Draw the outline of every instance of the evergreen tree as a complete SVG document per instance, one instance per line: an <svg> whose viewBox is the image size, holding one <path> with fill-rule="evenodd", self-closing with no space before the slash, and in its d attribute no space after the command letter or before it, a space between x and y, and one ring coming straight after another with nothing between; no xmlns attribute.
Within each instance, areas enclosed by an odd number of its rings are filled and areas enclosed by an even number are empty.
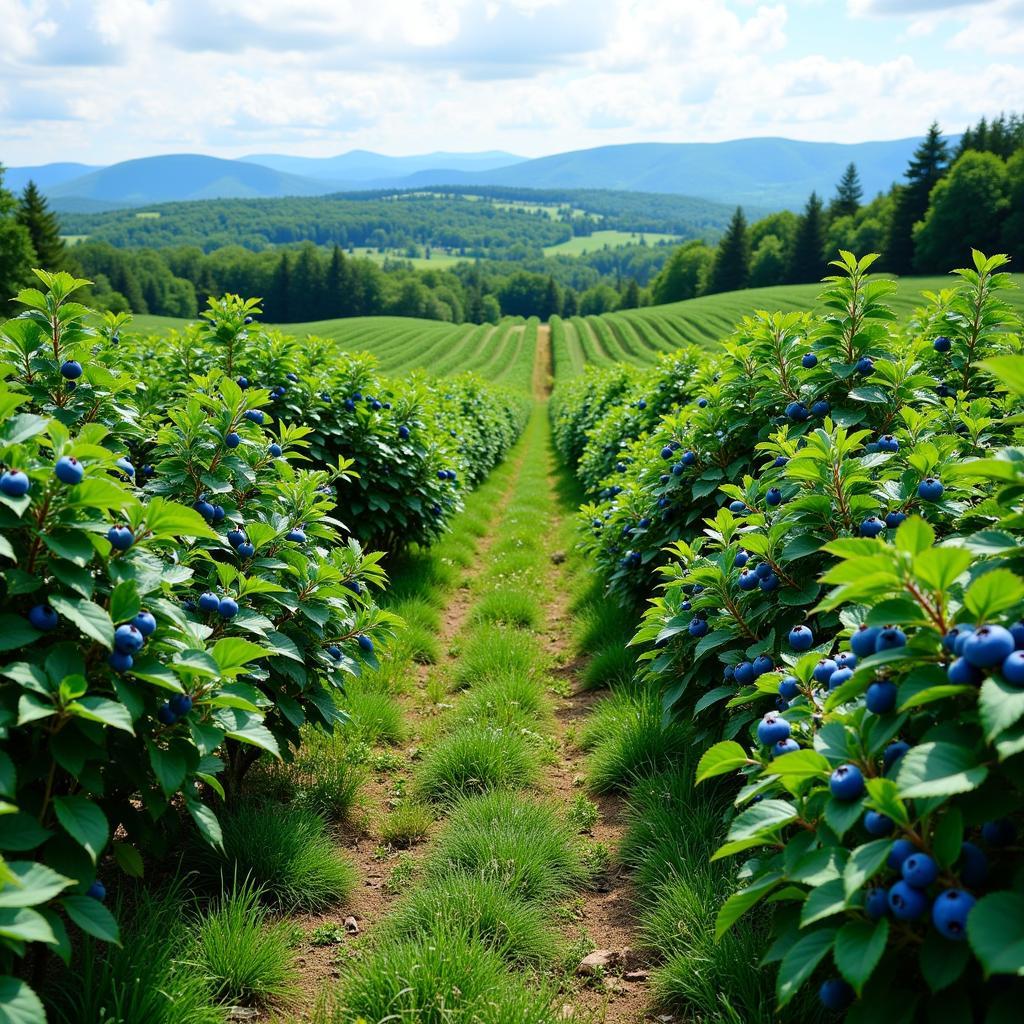
<svg viewBox="0 0 1024 1024"><path fill-rule="evenodd" d="M634 309L639 307L640 303L640 296L638 283L635 278L631 278L622 294L619 306L620 309Z"/></svg>
<svg viewBox="0 0 1024 1024"><path fill-rule="evenodd" d="M549 276L538 315L542 321L549 320L551 316L559 314L562 306L561 297L558 286L553 276Z"/></svg>
<svg viewBox="0 0 1024 1024"><path fill-rule="evenodd" d="M895 204L886 247L886 268L898 274L909 274L913 267L914 250L913 231L914 225L925 217L932 189L945 172L948 164L948 148L937 123L933 122L926 137L916 150L905 173L906 183L897 187L895 194Z"/></svg>
<svg viewBox="0 0 1024 1024"><path fill-rule="evenodd" d="M317 248L311 244L307 244L302 247L290 271L288 283L287 304L290 320L311 321L323 318L322 308L323 282L322 269Z"/></svg>
<svg viewBox="0 0 1024 1024"><path fill-rule="evenodd" d="M812 192L797 227L789 273L789 280L794 283L806 283L819 281L824 274L826 262L824 255L825 235L825 220L822 203L816 192Z"/></svg>
<svg viewBox="0 0 1024 1024"><path fill-rule="evenodd" d="M562 310L561 314L563 318L569 318L578 315L579 309L579 303L578 296L575 290L571 288L567 288L563 297Z"/></svg>
<svg viewBox="0 0 1024 1024"><path fill-rule="evenodd" d="M341 317L351 315L352 301L352 279L349 264L340 246L335 245L324 275L323 294L324 317L329 318Z"/></svg>
<svg viewBox="0 0 1024 1024"><path fill-rule="evenodd" d="M717 249L707 289L708 293L732 291L745 288L749 281L751 255L747 222L741 207L737 207L728 228Z"/></svg>
<svg viewBox="0 0 1024 1024"><path fill-rule="evenodd" d="M17 201L14 195L3 187L3 168L0 164L0 302L6 307L6 301L29 282L32 277L31 268L37 263L28 230L17 219Z"/></svg>
<svg viewBox="0 0 1024 1024"><path fill-rule="evenodd" d="M837 186L836 194L831 202L829 210L829 218L834 219L844 216L853 216L860 207L863 196L863 191L855 163L851 162L847 167Z"/></svg>
<svg viewBox="0 0 1024 1024"><path fill-rule="evenodd" d="M289 322L290 272L290 262L288 252L283 252L274 270L265 304L265 313L268 321L281 323Z"/></svg>
<svg viewBox="0 0 1024 1024"><path fill-rule="evenodd" d="M18 223L25 227L30 235L38 266L43 269L54 271L62 268L66 245L61 237L58 217L49 209L44 197L33 181L28 181L20 201L17 216Z"/></svg>

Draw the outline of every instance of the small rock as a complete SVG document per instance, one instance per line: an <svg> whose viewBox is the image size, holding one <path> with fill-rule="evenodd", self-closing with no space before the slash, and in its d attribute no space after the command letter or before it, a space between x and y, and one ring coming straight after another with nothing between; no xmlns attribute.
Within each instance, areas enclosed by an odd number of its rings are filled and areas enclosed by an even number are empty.
<svg viewBox="0 0 1024 1024"><path fill-rule="evenodd" d="M562 551L555 551L550 558L551 562L556 565L563 564L566 560L566 554Z"/></svg>
<svg viewBox="0 0 1024 1024"><path fill-rule="evenodd" d="M232 1006L227 1009L227 1020L254 1020L258 1015L258 1011L253 1008L238 1006Z"/></svg>
<svg viewBox="0 0 1024 1024"><path fill-rule="evenodd" d="M565 1020L573 1018L575 1015L575 1008L570 1004L564 1004L561 1008L559 1015L561 1019Z"/></svg>
<svg viewBox="0 0 1024 1024"><path fill-rule="evenodd" d="M624 976L626 981L635 982L640 982L648 980L648 972L643 970L628 971Z"/></svg>
<svg viewBox="0 0 1024 1024"><path fill-rule="evenodd" d="M357 920L354 916L347 916L344 921L344 927L347 934L354 935L359 934L360 930Z"/></svg>
<svg viewBox="0 0 1024 1024"><path fill-rule="evenodd" d="M576 970L577 976L591 976L611 968L619 961L619 953L613 950L595 950L589 954L581 961Z"/></svg>

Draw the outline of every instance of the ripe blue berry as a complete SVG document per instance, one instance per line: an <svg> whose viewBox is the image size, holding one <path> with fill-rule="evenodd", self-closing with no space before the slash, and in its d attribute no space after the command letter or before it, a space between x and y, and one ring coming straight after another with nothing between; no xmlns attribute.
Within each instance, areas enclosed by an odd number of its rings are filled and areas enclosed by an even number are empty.
<svg viewBox="0 0 1024 1024"><path fill-rule="evenodd" d="M741 500L733 500L728 507L730 512L737 514L742 514L747 510L747 506L745 502Z"/></svg>
<svg viewBox="0 0 1024 1024"><path fill-rule="evenodd" d="M815 681L823 685L826 685L837 668L836 662L829 658L823 658L818 661L813 672L813 677Z"/></svg>
<svg viewBox="0 0 1024 1024"><path fill-rule="evenodd" d="M981 849L972 842L966 841L962 843L959 865L959 877L966 886L977 888L984 884L988 876L988 859Z"/></svg>
<svg viewBox="0 0 1024 1024"><path fill-rule="evenodd" d="M876 652L877 639L880 629L861 623L850 638L850 646L853 653L859 657L867 657Z"/></svg>
<svg viewBox="0 0 1024 1024"><path fill-rule="evenodd" d="M942 642L943 648L950 653L956 653L958 641L962 643L963 639L973 631L973 627L965 624L955 625L949 632L944 635Z"/></svg>
<svg viewBox="0 0 1024 1024"><path fill-rule="evenodd" d="M810 411L813 416L820 417L825 417L830 411L830 405L828 401L824 400L818 400L811 405Z"/></svg>
<svg viewBox="0 0 1024 1024"><path fill-rule="evenodd" d="M890 909L894 918L901 920L915 920L923 915L928 906L928 898L922 891L913 887L904 881L898 881L890 888L888 896Z"/></svg>
<svg viewBox="0 0 1024 1024"><path fill-rule="evenodd" d="M885 518L885 524L887 528L893 529L898 527L905 521L907 517L905 513L898 511L890 511Z"/></svg>
<svg viewBox="0 0 1024 1024"><path fill-rule="evenodd" d="M904 861L916 852L917 848L910 840L904 839L897 839L893 844L888 855L886 863L888 867L894 870L900 870Z"/></svg>
<svg viewBox="0 0 1024 1024"><path fill-rule="evenodd" d="M755 572L759 580L764 578L773 572L771 566L768 562L762 562L755 567Z"/></svg>
<svg viewBox="0 0 1024 1024"><path fill-rule="evenodd" d="M141 633L143 637L148 637L154 633L157 627L156 619L151 612L142 609L132 620L131 624Z"/></svg>
<svg viewBox="0 0 1024 1024"><path fill-rule="evenodd" d="M766 492L765 499L768 505L773 506L779 505L782 501L783 496L781 490L777 487L772 487Z"/></svg>
<svg viewBox="0 0 1024 1024"><path fill-rule="evenodd" d="M1005 659L1001 667L1001 674L1007 683L1017 688L1024 688L1024 650L1016 650Z"/></svg>
<svg viewBox="0 0 1024 1024"><path fill-rule="evenodd" d="M921 499L932 502L937 501L941 498L944 492L944 488L941 482L936 478L932 477L928 477L921 482L918 488L918 494Z"/></svg>
<svg viewBox="0 0 1024 1024"><path fill-rule="evenodd" d="M814 642L814 638L813 633L809 627L805 625L797 625L791 629L788 636L789 644L794 651L800 652L804 652L810 649Z"/></svg>
<svg viewBox="0 0 1024 1024"><path fill-rule="evenodd" d="M901 865L902 878L910 885L917 889L924 889L931 885L938 877L938 866L930 855L920 852L915 852L906 858Z"/></svg>
<svg viewBox="0 0 1024 1024"><path fill-rule="evenodd" d="M104 901L107 894L105 886L98 879L93 881L86 892L86 896L100 902Z"/></svg>
<svg viewBox="0 0 1024 1024"><path fill-rule="evenodd" d="M886 524L876 516L872 516L862 521L860 525L860 534L865 537L874 538L880 535L886 528Z"/></svg>
<svg viewBox="0 0 1024 1024"><path fill-rule="evenodd" d="M854 673L852 669L846 668L837 668L828 679L828 690L832 691L838 688L853 677Z"/></svg>
<svg viewBox="0 0 1024 1024"><path fill-rule="evenodd" d="M845 668L852 669L856 668L858 659L854 654L847 652L840 652L835 655L835 660L838 668L841 669Z"/></svg>
<svg viewBox="0 0 1024 1024"><path fill-rule="evenodd" d="M674 455L674 451L668 444L661 449L661 458L666 461L670 461Z"/></svg>
<svg viewBox="0 0 1024 1024"><path fill-rule="evenodd" d="M59 625L59 619L57 613L47 604L37 604L31 608L28 614L28 620L33 627L42 632L48 632L54 630Z"/></svg>
<svg viewBox="0 0 1024 1024"><path fill-rule="evenodd" d="M880 887L869 890L865 902L865 912L870 919L876 921L887 915L889 911L888 893L885 889Z"/></svg>
<svg viewBox="0 0 1024 1024"><path fill-rule="evenodd" d="M1015 649L1014 639L1010 631L999 625L982 625L970 635L966 637L960 652L962 657L975 666L982 668L988 668L1002 663Z"/></svg>
<svg viewBox="0 0 1024 1024"><path fill-rule="evenodd" d="M236 448L239 446L241 438L237 432L232 431L225 434L225 444L227 448L232 449Z"/></svg>
<svg viewBox="0 0 1024 1024"><path fill-rule="evenodd" d="M738 578L738 584L741 589L745 591L750 591L754 589L758 586L759 580L755 572L749 569L743 569Z"/></svg>
<svg viewBox="0 0 1024 1024"><path fill-rule="evenodd" d="M226 538L231 546L235 548L246 541L246 535L243 530L236 528L227 532Z"/></svg>
<svg viewBox="0 0 1024 1024"><path fill-rule="evenodd" d="M169 706L178 719L185 717L192 709L193 705L193 701L190 695L186 694L174 694L169 700Z"/></svg>
<svg viewBox="0 0 1024 1024"><path fill-rule="evenodd" d="M880 437L876 443L878 451L888 453L896 453L899 449L899 440L893 434L887 434Z"/></svg>
<svg viewBox="0 0 1024 1024"><path fill-rule="evenodd" d="M951 339L946 336L937 336L932 343L935 350L940 353L947 353L951 351L952 344Z"/></svg>
<svg viewBox="0 0 1024 1024"><path fill-rule="evenodd" d="M358 645L363 652L369 654L374 651L374 643L371 637L366 634L360 634L357 638Z"/></svg>
<svg viewBox="0 0 1024 1024"><path fill-rule="evenodd" d="M130 670L134 661L133 656L129 653L116 650L108 656L108 664L116 673L122 674Z"/></svg>
<svg viewBox="0 0 1024 1024"><path fill-rule="evenodd" d="M213 508L212 523L220 523L225 519L226 515L225 509L219 505L214 505Z"/></svg>
<svg viewBox="0 0 1024 1024"><path fill-rule="evenodd" d="M889 680L881 680L871 684L868 688L866 696L866 703L868 710L875 714L881 715L890 713L895 709L897 698L897 686Z"/></svg>
<svg viewBox="0 0 1024 1024"><path fill-rule="evenodd" d="M146 639L139 629L129 622L118 626L114 635L114 645L116 650L128 654L135 654L143 645Z"/></svg>
<svg viewBox="0 0 1024 1024"><path fill-rule="evenodd" d="M80 483L84 477L84 468L80 462L72 456L63 456L56 461L54 472L60 482L70 485L74 485Z"/></svg>
<svg viewBox="0 0 1024 1024"><path fill-rule="evenodd" d="M868 356L863 356L858 361L856 365L856 372L862 376L868 376L873 373L874 365L874 361L872 357Z"/></svg>
<svg viewBox="0 0 1024 1024"><path fill-rule="evenodd" d="M306 535L302 529L298 528L292 528L286 535L286 539L289 541L302 544L306 542Z"/></svg>
<svg viewBox="0 0 1024 1024"><path fill-rule="evenodd" d="M879 652L902 647L906 645L906 636L902 630L897 627L891 626L887 626L878 633L876 644L876 652Z"/></svg>
<svg viewBox="0 0 1024 1024"><path fill-rule="evenodd" d="M245 558L251 558L255 553L255 546L250 542L246 541L238 545L236 549L240 557Z"/></svg>
<svg viewBox="0 0 1024 1024"><path fill-rule="evenodd" d="M723 680L728 681L735 679L735 671L732 665L726 665L723 670Z"/></svg>
<svg viewBox="0 0 1024 1024"><path fill-rule="evenodd" d="M169 726L174 725L177 719L169 704L165 702L158 710L157 715L158 721L164 725Z"/></svg>
<svg viewBox="0 0 1024 1024"><path fill-rule="evenodd" d="M248 388L249 384L249 380L244 376L239 376L236 380L236 384L242 389Z"/></svg>
<svg viewBox="0 0 1024 1024"><path fill-rule="evenodd" d="M935 927L945 938L955 941L963 941L966 937L967 919L976 902L974 896L962 889L947 889L936 898L932 907L932 920Z"/></svg>
<svg viewBox="0 0 1024 1024"><path fill-rule="evenodd" d="M329 645L326 649L328 655L335 661L340 661L342 657L341 649L335 645Z"/></svg>
<svg viewBox="0 0 1024 1024"><path fill-rule="evenodd" d="M887 745L883 754L883 767L886 772L901 759L910 750L910 745L903 740L897 740Z"/></svg>
<svg viewBox="0 0 1024 1024"><path fill-rule="evenodd" d="M214 514L214 506L204 499L200 499L193 504L193 508L205 519L209 522L213 520Z"/></svg>
<svg viewBox="0 0 1024 1024"><path fill-rule="evenodd" d="M982 838L989 846L997 848L1005 846L1012 842L1016 835L1016 829L1012 822L1004 818L984 823L982 827Z"/></svg>
<svg viewBox="0 0 1024 1024"><path fill-rule="evenodd" d="M408 440L410 436L410 431L408 426L401 424L398 429L398 435L401 441Z"/></svg>
<svg viewBox="0 0 1024 1024"><path fill-rule="evenodd" d="M1009 629L1015 641L1015 646L1017 650L1024 649L1024 621L1018 621L1010 626Z"/></svg>
<svg viewBox="0 0 1024 1024"><path fill-rule="evenodd" d="M236 601L230 597L225 597L219 600L217 611L222 618L228 619L233 617L237 614L239 607Z"/></svg>
<svg viewBox="0 0 1024 1024"><path fill-rule="evenodd" d="M262 425L265 419L264 414L260 409L251 409L245 411L244 418L258 425Z"/></svg>
<svg viewBox="0 0 1024 1024"><path fill-rule="evenodd" d="M696 461L696 455L692 450L687 450L682 455L680 459L681 463L685 466L693 465Z"/></svg>
<svg viewBox="0 0 1024 1024"><path fill-rule="evenodd" d="M688 628L689 635L695 638L703 637L707 634L709 628L707 622L703 619L695 618L690 621Z"/></svg>
<svg viewBox="0 0 1024 1024"><path fill-rule="evenodd" d="M0 475L0 492L9 497L22 497L30 490L30 481L27 474L19 470L9 470Z"/></svg>
<svg viewBox="0 0 1024 1024"><path fill-rule="evenodd" d="M760 579L758 584L761 590L767 592L773 591L778 587L779 581L778 577L773 572L769 571L769 573Z"/></svg>
<svg viewBox="0 0 1024 1024"><path fill-rule="evenodd" d="M808 419L809 413L805 405L800 402L791 402L786 406L785 413L788 418L793 422L803 422Z"/></svg>
<svg viewBox="0 0 1024 1024"><path fill-rule="evenodd" d="M984 673L975 666L962 657L958 657L948 666L947 675L949 682L954 685L973 686L980 685L984 678Z"/></svg>
<svg viewBox="0 0 1024 1024"><path fill-rule="evenodd" d="M129 527L123 525L121 526L111 526L106 535L108 540L114 548L120 551L124 551L131 547L134 542L134 535Z"/></svg>
<svg viewBox="0 0 1024 1024"><path fill-rule="evenodd" d="M857 766L850 764L844 764L836 768L832 773L830 779L830 789L833 796L838 800L847 802L859 799L863 794L865 787L862 774Z"/></svg>
<svg viewBox="0 0 1024 1024"><path fill-rule="evenodd" d="M894 828L894 821L886 815L873 810L869 810L865 813L863 821L866 830L870 835L882 837L891 834Z"/></svg>
<svg viewBox="0 0 1024 1024"><path fill-rule="evenodd" d="M800 692L799 680L795 677L791 676L786 676L779 682L778 691L781 696L788 701L794 699Z"/></svg>
<svg viewBox="0 0 1024 1024"><path fill-rule="evenodd" d="M736 665L734 669L734 675L736 682L743 686L750 685L755 679L753 664L748 661L743 661Z"/></svg>
<svg viewBox="0 0 1024 1024"><path fill-rule="evenodd" d="M63 377L68 380L75 380L82 376L83 368L81 364L74 360L66 360L61 365L60 372Z"/></svg>
<svg viewBox="0 0 1024 1024"><path fill-rule="evenodd" d="M216 594L208 591L199 596L198 603L199 609L204 612L215 612L219 609L220 600Z"/></svg>
<svg viewBox="0 0 1024 1024"><path fill-rule="evenodd" d="M707 407L708 403L708 398L702 397L697 400L698 407L703 408Z"/></svg>
<svg viewBox="0 0 1024 1024"><path fill-rule="evenodd" d="M825 981L819 989L819 1000L826 1010L838 1012L844 1010L853 1002L855 993L851 986L842 978L832 978Z"/></svg>
<svg viewBox="0 0 1024 1024"><path fill-rule="evenodd" d="M802 367L809 369L814 368L818 362L817 356L812 352L806 352L802 358Z"/></svg>
<svg viewBox="0 0 1024 1024"><path fill-rule="evenodd" d="M763 654L758 656L753 660L752 667L756 678L766 673L774 670L774 662L770 656Z"/></svg>
<svg viewBox="0 0 1024 1024"><path fill-rule="evenodd" d="M735 566L742 569L746 565L749 560L749 553L742 549L736 554L734 561Z"/></svg>
<svg viewBox="0 0 1024 1024"><path fill-rule="evenodd" d="M800 749L799 743L791 737L779 741L774 744L772 748L773 756L780 756L786 753L794 752Z"/></svg>
<svg viewBox="0 0 1024 1024"><path fill-rule="evenodd" d="M272 457L276 458L281 456L283 450L281 446L275 442L272 442L268 447L268 452Z"/></svg>
<svg viewBox="0 0 1024 1024"><path fill-rule="evenodd" d="M775 712L768 712L758 724L757 729L757 736L760 743L770 746L789 737L791 732L791 727L788 721L781 717Z"/></svg>
<svg viewBox="0 0 1024 1024"><path fill-rule="evenodd" d="M775 458L772 464L774 468L782 468L788 463L789 459L786 456L780 455Z"/></svg>

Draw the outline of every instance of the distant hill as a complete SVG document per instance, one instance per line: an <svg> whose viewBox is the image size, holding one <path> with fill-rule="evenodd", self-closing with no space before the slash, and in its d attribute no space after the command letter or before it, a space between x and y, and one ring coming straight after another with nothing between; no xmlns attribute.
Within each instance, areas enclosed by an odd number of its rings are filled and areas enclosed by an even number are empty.
<svg viewBox="0 0 1024 1024"><path fill-rule="evenodd" d="M95 166L70 162L64 162L33 166L4 168L3 183L7 189L20 193L29 181L34 181L43 191L100 169Z"/></svg>
<svg viewBox="0 0 1024 1024"><path fill-rule="evenodd" d="M680 194L734 204L749 204L771 208L799 208L813 190L826 197L831 194L845 167L853 160L857 165L866 198L888 188L902 176L919 138L849 144L804 142L779 138L755 138L716 143L643 143L580 150L529 160L510 167L481 172L466 172L446 180L444 184L486 184L535 188L590 188ZM433 171L420 171L403 180L403 188L439 184Z"/></svg>
<svg viewBox="0 0 1024 1024"><path fill-rule="evenodd" d="M364 182L378 182L427 171L432 175L445 174L449 171L466 172L483 172L523 162L526 158L500 151L472 153L458 153L436 152L427 154L397 157L380 154L365 150L355 150L333 157L315 158L280 155L255 155L240 158L244 162L257 164L288 173L338 183L351 187Z"/></svg>
<svg viewBox="0 0 1024 1024"><path fill-rule="evenodd" d="M89 199L129 206L179 200L276 197L288 195L317 195L330 189L323 183L258 165L200 155L181 154L127 160L44 189L57 209L64 208L61 201L71 199Z"/></svg>

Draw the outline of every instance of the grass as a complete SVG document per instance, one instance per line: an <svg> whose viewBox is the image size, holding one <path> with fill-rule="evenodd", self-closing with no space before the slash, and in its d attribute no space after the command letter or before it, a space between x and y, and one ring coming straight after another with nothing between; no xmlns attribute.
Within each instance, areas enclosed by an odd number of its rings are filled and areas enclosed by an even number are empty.
<svg viewBox="0 0 1024 1024"><path fill-rule="evenodd" d="M581 843L572 829L551 806L504 791L498 791L464 801L456 806L428 858L427 867L428 876L435 879L465 874L497 882L508 891L527 901L548 904L567 895L587 880Z"/></svg>
<svg viewBox="0 0 1024 1024"><path fill-rule="evenodd" d="M304 731L303 742L289 773L294 785L294 798L296 802L331 821L341 821L348 817L356 801L366 777L366 769L346 740L342 727L329 734L310 729Z"/></svg>
<svg viewBox="0 0 1024 1024"><path fill-rule="evenodd" d="M594 793L601 793L626 789L642 777L658 773L684 757L692 741L690 731L676 720L663 721L663 712L659 693L652 688L617 691L597 704L580 737L580 746L591 751L587 760L587 784Z"/></svg>
<svg viewBox="0 0 1024 1024"><path fill-rule="evenodd" d="M545 723L550 717L550 707L543 684L538 678L520 674L497 676L465 693L452 714L453 720L458 723L474 723L504 729L527 728L532 730Z"/></svg>
<svg viewBox="0 0 1024 1024"><path fill-rule="evenodd" d="M549 996L540 984L524 984L522 978L508 973L500 956L466 934L442 933L383 945L365 959L343 983L339 1007L326 1019L337 1024L356 1022L414 1021L418 1024L555 1024Z"/></svg>
<svg viewBox="0 0 1024 1024"><path fill-rule="evenodd" d="M558 941L547 923L548 909L526 903L511 894L494 880L462 875L437 879L410 893L395 907L383 926L384 941L410 939L419 934L458 934L479 941L509 963L543 964L552 962L558 953Z"/></svg>
<svg viewBox="0 0 1024 1024"><path fill-rule="evenodd" d="M343 732L360 742L370 745L380 742L396 745L406 739L407 733L401 708L392 696L375 688L374 681L350 680L346 684L343 706L351 720L342 727Z"/></svg>
<svg viewBox="0 0 1024 1024"><path fill-rule="evenodd" d="M431 801L450 801L462 796L494 790L520 788L534 784L538 780L540 760L536 748L521 732L481 725L466 724L447 736L442 736L427 750L414 775L414 790L418 798Z"/></svg>
<svg viewBox="0 0 1024 1024"><path fill-rule="evenodd" d="M535 628L540 624L541 610L536 594L536 588L529 588L513 585L497 587L482 597L475 607L473 614L474 621L500 624L521 628Z"/></svg>
<svg viewBox="0 0 1024 1024"><path fill-rule="evenodd" d="M200 855L207 879L219 883L223 877L247 878L260 889L265 901L284 910L319 912L345 901L356 885L356 871L332 843L324 818L314 810L301 806L272 806L252 801L221 817L225 853L222 857L207 848Z"/></svg>
<svg viewBox="0 0 1024 1024"><path fill-rule="evenodd" d="M529 676L537 673L538 639L528 633L506 629L489 622L473 629L460 652L459 663L454 674L455 684L465 687L497 677L505 677L517 674Z"/></svg>
<svg viewBox="0 0 1024 1024"><path fill-rule="evenodd" d="M179 879L159 893L139 887L130 915L121 901L113 910L122 923L121 945L99 944L86 937L73 970L64 970L43 990L48 1002L48 1020L53 1024L206 1024L225 1024L227 1010L214 1004L214 990L208 978L182 961L182 952L188 948L189 937L181 906L188 899L183 882Z"/></svg>
<svg viewBox="0 0 1024 1024"><path fill-rule="evenodd" d="M408 847L425 838L434 820L434 814L430 807L416 801L406 800L394 808L383 820L380 826L380 837L383 842L395 847Z"/></svg>
<svg viewBox="0 0 1024 1024"><path fill-rule="evenodd" d="M291 1002L297 994L298 973L290 941L291 928L286 921L272 919L258 889L250 883L245 882L223 894L198 916L194 930L194 951L191 958L196 968L209 980L217 999L222 1002L260 1007Z"/></svg>
<svg viewBox="0 0 1024 1024"><path fill-rule="evenodd" d="M676 240L676 236L662 233L646 232L629 232L609 229L596 231L588 236L577 236L558 244L544 248L545 256L557 255L576 256L601 250L606 247L615 248L633 244L639 244L643 240L649 245L654 245L660 242L671 242Z"/></svg>

